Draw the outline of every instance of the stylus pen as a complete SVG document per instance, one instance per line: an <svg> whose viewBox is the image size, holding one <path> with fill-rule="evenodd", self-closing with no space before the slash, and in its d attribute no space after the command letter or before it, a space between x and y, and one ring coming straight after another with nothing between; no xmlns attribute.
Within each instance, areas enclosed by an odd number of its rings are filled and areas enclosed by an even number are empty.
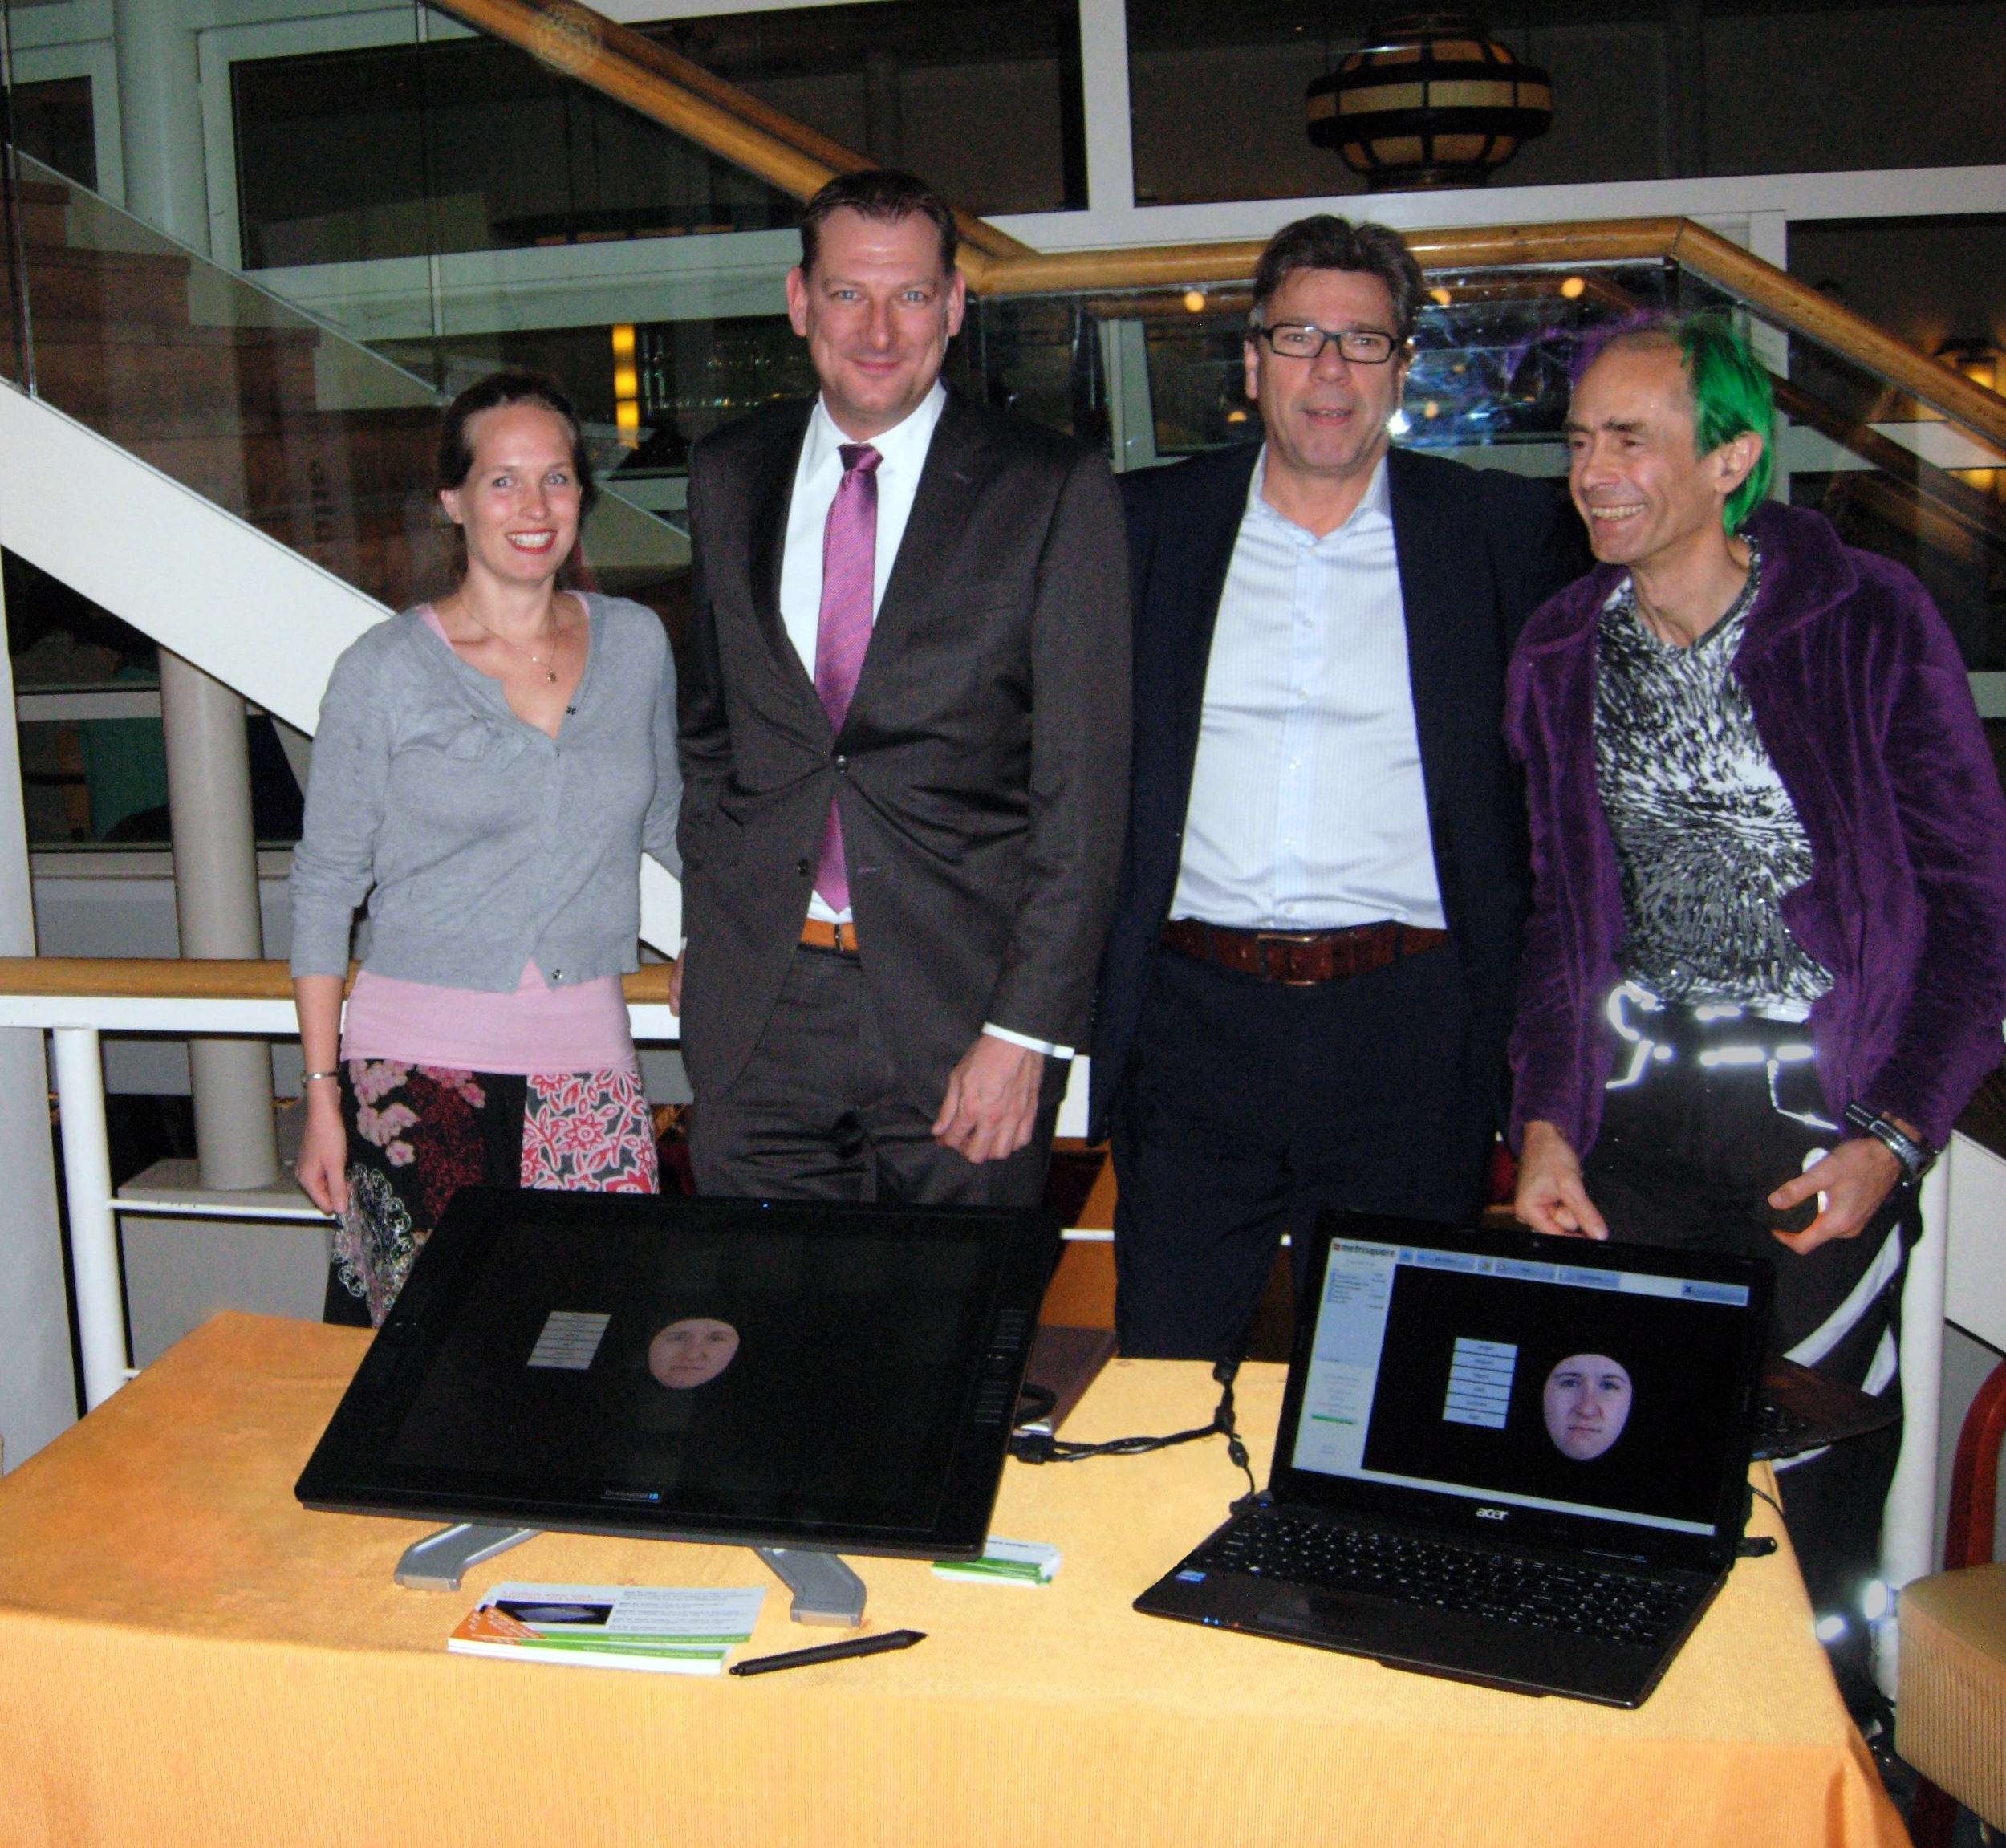
<svg viewBox="0 0 2006 1848"><path fill-rule="evenodd" d="M903 1630L825 1645L761 1656L733 1665L729 1671L734 1675L749 1675L908 1648L924 1639L926 1633L909 1630Z"/></svg>

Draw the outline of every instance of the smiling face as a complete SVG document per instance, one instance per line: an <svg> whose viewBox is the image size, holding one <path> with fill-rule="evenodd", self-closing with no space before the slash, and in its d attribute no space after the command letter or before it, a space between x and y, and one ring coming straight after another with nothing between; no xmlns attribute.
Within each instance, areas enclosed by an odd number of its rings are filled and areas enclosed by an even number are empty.
<svg viewBox="0 0 2006 1848"><path fill-rule="evenodd" d="M1407 366L1407 351L1397 344L1393 358L1376 365L1346 361L1333 342L1313 362L1277 355L1259 338L1249 338L1245 345L1245 389L1261 409L1269 451L1268 470L1334 481L1367 477L1389 447L1388 422L1399 404ZM1365 330L1399 338L1391 293L1379 277L1365 272L1303 268L1289 273L1264 307L1264 325L1311 324L1332 333Z"/></svg>
<svg viewBox="0 0 2006 1848"><path fill-rule="evenodd" d="M1704 562L1727 549L1721 510L1760 456L1761 439L1751 433L1734 438L1704 455L1696 454L1693 405L1679 348L1667 339L1647 339L1614 343L1590 366L1574 389L1568 424L1570 490L1598 558L1605 563L1657 570Z"/></svg>
<svg viewBox="0 0 2006 1848"><path fill-rule="evenodd" d="M706 1318L688 1318L672 1323L656 1333L648 1348L648 1371L663 1386L678 1390L697 1387L716 1378L729 1365L737 1350L740 1338L736 1330L728 1322Z"/></svg>
<svg viewBox="0 0 2006 1848"><path fill-rule="evenodd" d="M1585 1354L1569 1356L1557 1364L1549 1375L1542 1394L1545 1427L1554 1444L1566 1456L1577 1461L1593 1460L1610 1449L1622 1434L1632 1405L1632 1383L1622 1363L1602 1355Z"/></svg>
<svg viewBox="0 0 2006 1848"><path fill-rule="evenodd" d="M786 279L790 318L795 332L806 339L829 413L841 429L855 441L867 441L900 424L928 396L940 373L948 341L962 325L964 286L959 271L942 270L940 234L930 219L920 213L882 221L843 207L832 213L819 228L817 262L811 274L796 267Z"/></svg>
<svg viewBox="0 0 2006 1848"><path fill-rule="evenodd" d="M465 536L469 576L485 575L507 586L535 584L553 579L576 542L580 516L580 486L575 465L573 433L563 419L539 403L525 402L499 405L473 418L466 431L474 465L459 488L441 491L441 504Z"/></svg>

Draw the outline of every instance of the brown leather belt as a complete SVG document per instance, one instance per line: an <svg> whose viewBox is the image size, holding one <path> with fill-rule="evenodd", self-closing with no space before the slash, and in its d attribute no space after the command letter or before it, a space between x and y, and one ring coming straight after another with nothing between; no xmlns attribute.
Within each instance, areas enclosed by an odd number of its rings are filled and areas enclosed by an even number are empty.
<svg viewBox="0 0 2006 1848"><path fill-rule="evenodd" d="M1247 930L1216 926L1193 920L1175 920L1165 925L1161 940L1167 949L1262 980L1290 985L1314 985L1375 970L1446 942L1448 932L1388 920L1349 928L1297 932Z"/></svg>
<svg viewBox="0 0 2006 1848"><path fill-rule="evenodd" d="M799 940L802 946L848 955L855 955L859 952L854 923L833 924L810 918L804 921Z"/></svg>

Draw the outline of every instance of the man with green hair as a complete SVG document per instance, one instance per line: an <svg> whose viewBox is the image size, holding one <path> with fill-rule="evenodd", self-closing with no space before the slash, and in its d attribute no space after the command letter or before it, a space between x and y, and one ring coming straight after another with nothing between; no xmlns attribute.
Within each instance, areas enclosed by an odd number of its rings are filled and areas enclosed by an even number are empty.
<svg viewBox="0 0 2006 1848"><path fill-rule="evenodd" d="M1896 563L1846 546L1820 514L1768 502L1773 412L1769 376L1726 322L1707 316L1627 329L1608 341L1578 380L1569 418L1571 489L1600 566L1527 623L1507 680L1506 737L1526 770L1536 885L1513 1044L1518 1216L1539 1231L1768 1256L1778 1272L1773 1346L1846 1386L1898 1395L1898 1293L1915 1185L1981 1078L2000 1064L2006 992L2006 808L1955 644L1920 583ZM1893 1430L1807 1455L1783 1477L1785 1514L1825 1639L1854 1695L1865 1695L1864 1617L1876 1616L1879 1517L1897 1453Z"/></svg>

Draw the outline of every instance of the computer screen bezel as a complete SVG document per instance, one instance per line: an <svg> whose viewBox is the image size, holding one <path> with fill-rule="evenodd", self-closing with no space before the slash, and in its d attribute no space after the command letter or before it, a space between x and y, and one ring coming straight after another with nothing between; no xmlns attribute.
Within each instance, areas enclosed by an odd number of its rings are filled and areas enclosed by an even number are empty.
<svg viewBox="0 0 2006 1848"><path fill-rule="evenodd" d="M469 1188L456 1196L435 1229L294 1488L309 1509L701 1542L940 1559L979 1557L988 1531L1040 1305L1060 1249L1062 1221L1043 1209L871 1207L631 1195L534 1193ZM491 1493L441 1481L441 1472L392 1463L388 1454L494 1243L522 1213L552 1211L628 1228L659 1225L665 1238L683 1228L713 1229L748 1215L761 1227L790 1222L805 1236L839 1237L847 1229L923 1239L945 1219L982 1233L989 1299L974 1337L963 1343L958 1428L929 1521L889 1527L854 1522L729 1518L664 1504L598 1506L576 1493L537 1493L498 1478Z"/></svg>
<svg viewBox="0 0 2006 1848"><path fill-rule="evenodd" d="M1345 1511L1374 1520L1461 1531L1484 1541L1537 1547L1549 1544L1696 1570L1717 1570L1733 1557L1748 1513L1747 1460L1752 1447L1761 1368L1767 1350L1774 1273L1768 1263L1732 1257L1619 1243L1548 1237L1509 1228L1456 1228L1401 1218L1326 1210L1318 1217L1308 1286L1298 1314L1293 1358L1277 1432L1269 1493L1286 1505ZM1698 1534L1522 1505L1482 1496L1420 1489L1297 1468L1292 1464L1332 1242L1338 1239L1443 1249L1475 1256L1601 1268L1744 1286L1750 1293L1730 1403L1730 1429L1713 1500L1712 1532Z"/></svg>

